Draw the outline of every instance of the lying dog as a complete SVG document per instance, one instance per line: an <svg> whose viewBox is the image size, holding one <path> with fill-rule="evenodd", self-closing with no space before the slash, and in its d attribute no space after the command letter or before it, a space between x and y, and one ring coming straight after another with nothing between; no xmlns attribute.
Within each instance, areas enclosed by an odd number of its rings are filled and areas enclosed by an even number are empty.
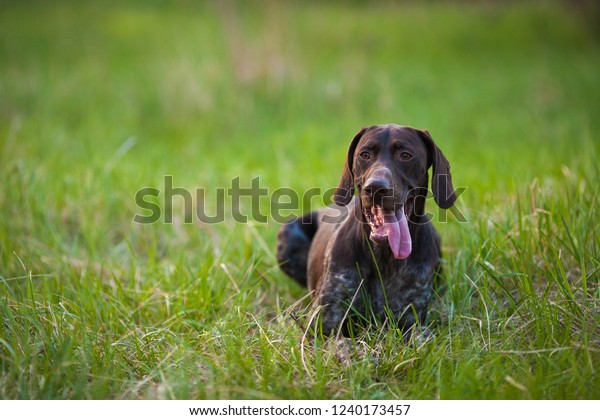
<svg viewBox="0 0 600 420"><path fill-rule="evenodd" d="M447 209L454 204L456 197L452 184L449 163L427 131L395 125L365 127L357 133L351 142L340 182L334 194L334 204L327 208L304 215L283 225L278 234L277 258L283 271L303 285L307 285L313 296L315 305L321 309L321 325L324 336L339 330L347 336L349 332L348 318L389 320L407 331L418 321L424 324L433 289L433 281L440 263L441 250L439 235L425 214L425 201L428 190L428 169L432 166L432 189L435 201L442 208Z"/></svg>

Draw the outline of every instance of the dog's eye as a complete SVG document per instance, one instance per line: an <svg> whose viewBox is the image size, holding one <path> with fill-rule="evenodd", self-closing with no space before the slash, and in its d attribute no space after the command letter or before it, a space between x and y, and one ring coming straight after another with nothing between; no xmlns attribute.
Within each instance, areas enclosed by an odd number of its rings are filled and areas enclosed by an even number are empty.
<svg viewBox="0 0 600 420"><path fill-rule="evenodd" d="M370 153L367 151L362 151L359 156L364 160L369 160L370 158Z"/></svg>
<svg viewBox="0 0 600 420"><path fill-rule="evenodd" d="M400 154L402 160L406 161L411 159L413 155L407 152L404 152Z"/></svg>

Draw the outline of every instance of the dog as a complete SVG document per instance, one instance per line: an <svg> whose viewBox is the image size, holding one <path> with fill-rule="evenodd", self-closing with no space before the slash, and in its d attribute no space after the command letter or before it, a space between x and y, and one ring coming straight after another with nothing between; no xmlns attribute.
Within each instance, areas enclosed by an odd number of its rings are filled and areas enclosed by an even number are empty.
<svg viewBox="0 0 600 420"><path fill-rule="evenodd" d="M405 126L391 124L362 128L352 139L339 184L334 193L332 206L299 217L284 224L278 232L277 257L282 271L301 284L307 286L312 295L315 308L320 309L320 322L312 322L326 337L338 332L346 336L352 332L354 323L378 321L393 323L407 333L416 325L425 325L428 306L432 297L434 279L440 268L441 248L440 237L425 212L425 202L428 191L428 168L432 168L431 186L435 201L440 208L450 208L456 199L450 172L450 164L427 131Z"/></svg>

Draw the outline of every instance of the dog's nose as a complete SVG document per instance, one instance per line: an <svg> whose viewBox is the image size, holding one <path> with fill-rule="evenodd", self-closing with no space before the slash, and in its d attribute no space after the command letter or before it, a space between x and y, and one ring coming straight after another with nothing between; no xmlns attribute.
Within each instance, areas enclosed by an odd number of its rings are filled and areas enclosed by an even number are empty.
<svg viewBox="0 0 600 420"><path fill-rule="evenodd" d="M391 196L393 193L390 183L387 179L373 179L368 181L368 183L364 186L363 190L366 195L370 197L374 197L376 196L380 197Z"/></svg>

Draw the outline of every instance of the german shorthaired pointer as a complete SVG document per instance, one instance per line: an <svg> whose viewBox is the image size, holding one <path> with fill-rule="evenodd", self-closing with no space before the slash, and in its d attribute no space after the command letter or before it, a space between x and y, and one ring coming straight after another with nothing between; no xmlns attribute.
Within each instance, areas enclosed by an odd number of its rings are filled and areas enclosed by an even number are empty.
<svg viewBox="0 0 600 420"><path fill-rule="evenodd" d="M324 336L339 331L345 335L349 334L355 321L369 322L375 318L393 323L407 332L417 322L424 324L432 293L434 277L440 265L440 238L425 212L425 201L428 190L428 169L432 166L432 189L435 202L445 210L454 204L456 197L452 184L449 163L427 131L396 125L364 127L355 136L350 145L344 169L331 206L302 216L283 225L278 236L277 257L283 271L300 283L307 286L312 293L315 307L320 309L321 323L315 322L312 327L321 326Z"/></svg>

